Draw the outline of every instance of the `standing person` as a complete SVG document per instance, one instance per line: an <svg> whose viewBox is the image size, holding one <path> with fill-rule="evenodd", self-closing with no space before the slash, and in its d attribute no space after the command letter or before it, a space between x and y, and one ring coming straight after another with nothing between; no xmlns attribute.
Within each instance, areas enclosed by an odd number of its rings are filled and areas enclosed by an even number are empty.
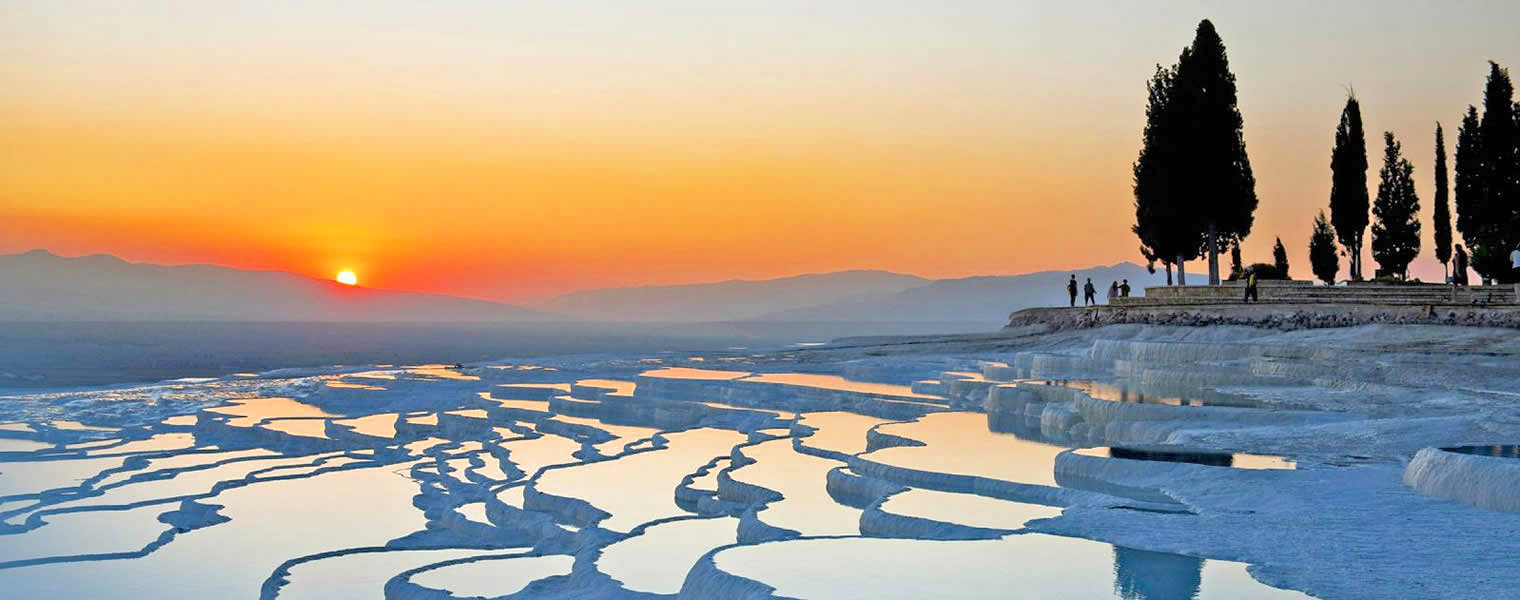
<svg viewBox="0 0 1520 600"><path fill-rule="evenodd" d="M1131 288L1126 279L1124 279L1122 283L1119 287L1121 297L1129 297Z"/></svg>
<svg viewBox="0 0 1520 600"><path fill-rule="evenodd" d="M1248 271L1244 296L1244 302L1259 301L1258 289L1257 284L1257 279L1254 270Z"/></svg>
<svg viewBox="0 0 1520 600"><path fill-rule="evenodd" d="M1096 294L1096 290L1090 278L1087 278L1084 287L1084 307L1090 304L1095 305L1097 304Z"/></svg>
<svg viewBox="0 0 1520 600"><path fill-rule="evenodd" d="M1461 244L1455 244L1455 255L1453 261L1453 269L1452 282L1454 286L1466 286L1468 283L1468 255Z"/></svg>
<svg viewBox="0 0 1520 600"><path fill-rule="evenodd" d="M1115 298L1119 296L1119 285L1117 281L1114 281L1108 290L1107 295L1107 301L1110 305Z"/></svg>
<svg viewBox="0 0 1520 600"><path fill-rule="evenodd" d="M1070 299L1070 306L1074 308L1077 296L1078 284L1075 276L1073 273L1067 285L1067 289Z"/></svg>
<svg viewBox="0 0 1520 600"><path fill-rule="evenodd" d="M1511 277L1514 282L1514 289L1516 296L1516 302L1520 304L1520 246L1518 246L1509 255L1512 265Z"/></svg>

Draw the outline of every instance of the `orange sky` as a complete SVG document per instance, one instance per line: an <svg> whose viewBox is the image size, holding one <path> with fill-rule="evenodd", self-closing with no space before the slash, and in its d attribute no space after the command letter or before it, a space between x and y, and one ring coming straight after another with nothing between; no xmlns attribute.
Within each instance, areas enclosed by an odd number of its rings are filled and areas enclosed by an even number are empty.
<svg viewBox="0 0 1520 600"><path fill-rule="evenodd" d="M1307 275L1305 244L1312 214L1327 202L1332 132L1347 85L1355 85L1366 112L1374 185L1381 147L1374 133L1393 128L1410 154L1426 214L1430 207L1431 129L1441 119L1451 140L1464 105L1480 101L1486 58L1520 64L1520 41L1497 24L1520 21L1515 4L1495 2L1452 16L1431 5L1367 20L1368 4L1258 6L1173 3L1159 10L1076 4L918 7L845 2L824 9L799 1L744 8L672 1L663 9L591 2L532 8L460 0L441 10L410 2L331 2L318 8L211 1L173 10L152 2L7 2L0 18L0 253L43 247L65 255L106 252L135 261L219 264L327 276L352 267L365 285L527 301L581 288L779 276L840 269L879 268L936 277L1010 273L1136 260L1128 176L1143 120L1144 83L1156 62L1172 62L1200 16L1212 16L1231 51L1261 203L1246 259L1266 260L1274 234L1282 236L1302 277Z"/></svg>

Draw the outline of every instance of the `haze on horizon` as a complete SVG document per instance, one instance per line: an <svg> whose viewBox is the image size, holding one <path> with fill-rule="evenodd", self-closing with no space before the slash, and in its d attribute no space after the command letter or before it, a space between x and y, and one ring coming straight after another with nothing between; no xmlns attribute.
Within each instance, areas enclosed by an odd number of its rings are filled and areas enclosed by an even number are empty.
<svg viewBox="0 0 1520 600"><path fill-rule="evenodd" d="M577 289L767 277L851 269L883 269L932 277L1018 273L1138 260L1129 179L1144 120L1145 84L1157 63L1172 64L1202 17L1212 19L1228 46L1261 204L1244 250L1246 261L1264 261L1280 235L1299 278L1308 276L1306 244L1313 214L1328 203L1332 136L1348 87L1361 98L1369 139L1391 129L1412 161L1425 224L1432 206L1433 129L1441 120L1450 145L1464 107L1479 103L1488 60L1520 67L1520 3L1251 2L1051 3L774 2L748 5L676 1L654 4L359 1L312 3L9 0L0 8L0 254L45 247L61 254L109 253L129 260L291 271L325 279L351 268L367 286L523 302ZM1413 275L1438 280L1427 228Z"/></svg>

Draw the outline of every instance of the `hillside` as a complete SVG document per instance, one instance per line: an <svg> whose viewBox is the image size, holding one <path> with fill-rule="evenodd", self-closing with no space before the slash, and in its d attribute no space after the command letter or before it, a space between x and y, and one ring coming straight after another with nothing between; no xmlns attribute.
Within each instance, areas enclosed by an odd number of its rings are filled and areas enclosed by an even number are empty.
<svg viewBox="0 0 1520 600"><path fill-rule="evenodd" d="M0 256L0 321L154 321L475 321L538 320L546 317L541 313L505 304L447 296L352 287L284 272L250 271L210 265L166 266L128 262L109 255L64 258L43 250Z"/></svg>

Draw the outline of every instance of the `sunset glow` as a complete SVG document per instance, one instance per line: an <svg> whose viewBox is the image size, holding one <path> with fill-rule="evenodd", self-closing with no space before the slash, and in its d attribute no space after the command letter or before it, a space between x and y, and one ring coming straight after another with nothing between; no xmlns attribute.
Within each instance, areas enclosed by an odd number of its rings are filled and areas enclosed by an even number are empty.
<svg viewBox="0 0 1520 600"><path fill-rule="evenodd" d="M1158 63L1172 63L1201 17L1213 18L1229 44L1262 209L1243 250L1248 262L1268 259L1274 237L1281 236L1295 265L1306 264L1311 218L1327 202L1332 135L1348 86L1363 98L1369 131L1393 130L1406 140L1421 197L1431 197L1431 136L1437 119L1451 132L1468 103L1478 103L1488 60L1520 66L1512 30L1520 3L1494 2L1457 12L1436 2L1388 12L1375 2L1299 3L1275 11L1251 2L918 4L840 3L582 3L530 5L469 1L434 10L426 3L275 3L256 11L234 2L167 3L52 0L5 3L0 25L8 50L0 87L0 253L45 248L67 255L106 252L129 260L290 271L324 279L343 267L366 272L366 286L521 301L599 287L774 277L846 269L885 269L934 277L1017 273L1141 260L1132 236L1131 170L1144 121L1145 83ZM1414 271L1439 277L1441 266L1422 254ZM1464 32L1437 44L1431 30Z"/></svg>
<svg viewBox="0 0 1520 600"><path fill-rule="evenodd" d="M352 271L348 270L344 270L337 274L335 280L339 283L347 285L356 285L358 281L356 274Z"/></svg>

